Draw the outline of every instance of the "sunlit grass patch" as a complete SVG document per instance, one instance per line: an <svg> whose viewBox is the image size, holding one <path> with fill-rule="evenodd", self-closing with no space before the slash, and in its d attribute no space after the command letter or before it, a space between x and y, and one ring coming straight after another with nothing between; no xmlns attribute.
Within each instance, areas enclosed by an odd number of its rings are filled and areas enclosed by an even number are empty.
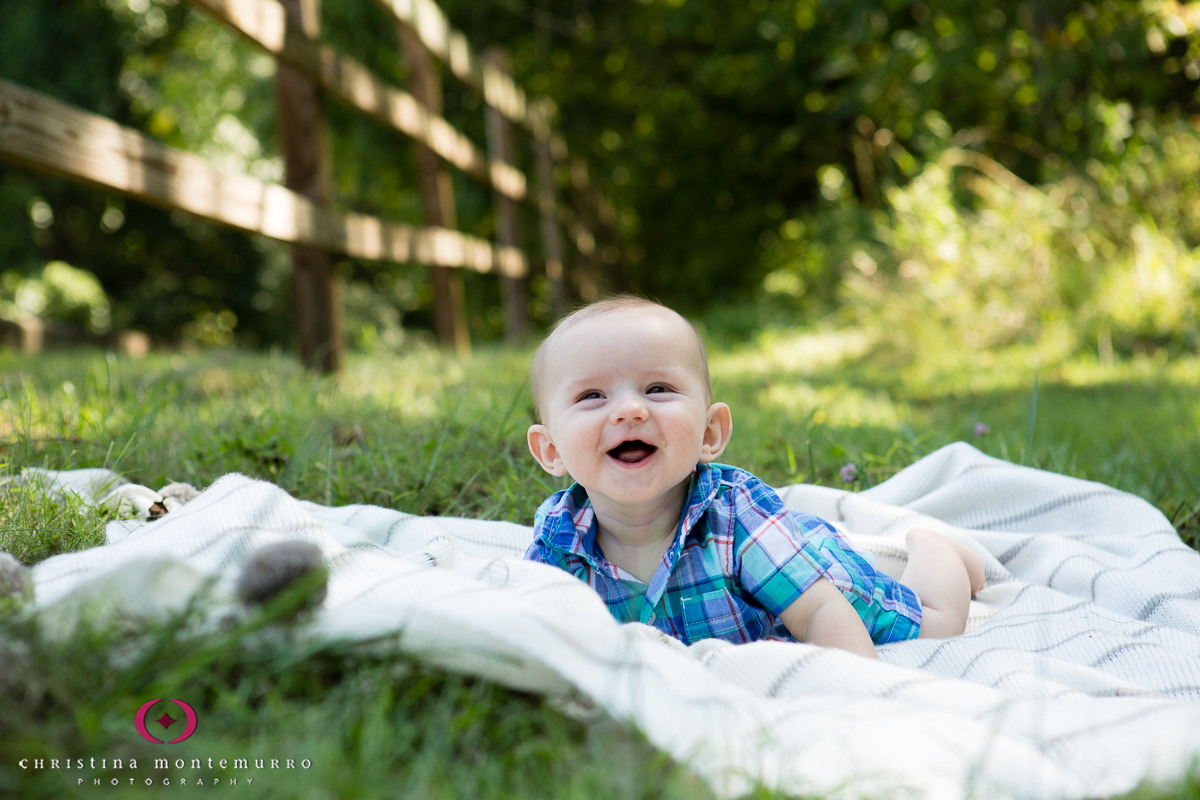
<svg viewBox="0 0 1200 800"><path fill-rule="evenodd" d="M20 483L14 474L0 475L0 551L8 553L27 566L59 553L72 552L104 544L104 527L108 519L104 513L72 496L58 497L49 495L36 483Z"/></svg>

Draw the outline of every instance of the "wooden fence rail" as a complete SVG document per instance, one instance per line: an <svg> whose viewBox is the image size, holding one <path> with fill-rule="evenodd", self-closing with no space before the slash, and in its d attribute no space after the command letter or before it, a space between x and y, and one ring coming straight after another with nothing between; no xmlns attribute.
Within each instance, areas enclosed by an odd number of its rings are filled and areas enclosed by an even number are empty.
<svg viewBox="0 0 1200 800"><path fill-rule="evenodd" d="M245 175L219 171L197 156L165 145L134 130L0 78L0 155L13 162L123 193L160 206L186 211L204 219L286 242L309 245L363 259L430 264L515 275L525 274L526 260L520 250L498 248L482 239L443 228L413 226L356 213L340 213L317 205L289 189Z"/></svg>
<svg viewBox="0 0 1200 800"><path fill-rule="evenodd" d="M495 274L503 281L507 335L515 341L527 330L526 280L531 266L521 247L517 203L529 203L541 218L542 253L554 308L561 311L566 296L561 225L567 225L583 263L589 261L594 237L573 211L589 202L578 197L570 207L559 206L553 166L566 160L565 145L552 131L549 103L529 102L503 69L504 54L493 52L481 60L431 0L375 0L396 19L401 49L410 73L409 92L385 83L362 65L320 41L316 0L187 0L277 58L277 107L287 173L286 187L216 169L200 157L167 146L139 132L0 78L0 158L86 183L293 245L294 319L301 360L309 367L335 372L342 363L339 295L332 272L332 253L363 259L429 266L435 294L435 327L440 341L462 352L467 344L460 269ZM331 202L329 155L320 108L322 93L409 137L415 143L424 226L336 210ZM488 142L482 149L441 117L440 82L428 58L439 57L451 74L481 93L486 103ZM492 188L497 220L497 244L457 231L447 167L454 168ZM515 165L514 128L532 137L537 184L531 193L524 173ZM571 166L577 189L580 163Z"/></svg>

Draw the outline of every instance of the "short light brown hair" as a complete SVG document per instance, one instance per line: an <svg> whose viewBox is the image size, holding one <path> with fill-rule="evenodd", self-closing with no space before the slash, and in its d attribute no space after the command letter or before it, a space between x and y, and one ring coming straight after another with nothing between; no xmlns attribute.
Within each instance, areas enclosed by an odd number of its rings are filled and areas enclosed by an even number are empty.
<svg viewBox="0 0 1200 800"><path fill-rule="evenodd" d="M619 294L582 306L558 321L551 329L537 349L532 360L530 376L531 387L535 408L539 422L544 421L545 400L547 391L551 345L559 334L583 322L617 311L643 309L666 311L684 321L693 335L698 351L702 380L706 393L706 402L712 403L712 391L705 345L699 333L691 322L674 310L655 301L631 294Z"/></svg>

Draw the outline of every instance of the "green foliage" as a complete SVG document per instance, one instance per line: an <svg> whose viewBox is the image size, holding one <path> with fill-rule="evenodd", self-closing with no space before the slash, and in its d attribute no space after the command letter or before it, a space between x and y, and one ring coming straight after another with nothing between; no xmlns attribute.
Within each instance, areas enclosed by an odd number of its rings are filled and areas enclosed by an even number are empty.
<svg viewBox="0 0 1200 800"><path fill-rule="evenodd" d="M1033 185L1094 161L1105 166L1123 155L1133 130L1148 120L1183 119L1195 111L1198 43L1182 10L1133 2L924 3L762 0L736 6L697 2L589 2L525 8L444 0L442 6L475 43L499 39L513 48L516 72L523 84L556 100L571 151L592 159L594 176L615 204L636 286L681 307L705 309L714 297L745 296L779 266L771 262L780 224L811 212L827 192L822 170L839 171L846 191L869 208L884 206L887 187L902 185L949 146L975 148ZM836 285L822 269L823 280L803 279L813 298L836 296ZM842 233L849 240L864 227L859 223Z"/></svg>
<svg viewBox="0 0 1200 800"><path fill-rule="evenodd" d="M118 82L131 110L143 121L144 131L165 143L203 156L219 169L235 172L245 172L265 180L281 180L282 164L272 145L275 135L273 82L275 63L271 56L239 38L235 32L181 3L148 2L127 5L121 0L112 0L115 15L133 20L135 41L126 50ZM129 10L137 4L139 12Z"/></svg>
<svg viewBox="0 0 1200 800"><path fill-rule="evenodd" d="M0 489L3 493L3 509L0 513L0 548L24 564L33 564L60 553L78 551L103 544L105 517L94 509L72 499L64 501L51 498L40 492L26 488L5 485L12 476L6 475Z"/></svg>
<svg viewBox="0 0 1200 800"><path fill-rule="evenodd" d="M113 80L121 67L123 57L120 49L112 45L128 35L128 28L103 4L88 0L67 0L50 13L40 4L7 4L4 13L4 25L0 27L0 75L89 110L123 121L130 119ZM64 52L71 52L72 58L63 58Z"/></svg>
<svg viewBox="0 0 1200 800"><path fill-rule="evenodd" d="M766 262L776 267L764 280L764 291L780 308L793 308L815 297L828 301L836 290L844 315L861 323L882 323L904 333L900 346L914 354L943 347L946 340L960 341L977 351L1057 332L1069 324L1081 347L1099 346L1104 354L1164 346L1194 350L1200 310L1200 267L1194 218L1178 210L1192 205L1200 183L1200 135L1182 127L1161 131L1147 125L1125 154L1105 168L1093 160L1095 177L1075 172L1041 185L1030 185L979 152L950 148L909 182L887 190L885 211L867 210L851 199L836 196L808 215L785 222ZM1163 169L1169 151L1172 170Z"/></svg>
<svg viewBox="0 0 1200 800"><path fill-rule="evenodd" d="M823 249L825 241L853 239L871 258L881 223L870 212L892 213L891 198L949 150L977 152L1047 196L1085 175L1097 186L1087 213L1105 227L1101 205L1148 213L1136 248L1165 263L1174 236L1195 247L1194 185L1174 178L1200 79L1200 38L1186 6L1114 0L1102 3L899 3L892 0L757 0L731 8L711 2L595 2L518 5L443 0L442 7L479 53L494 43L508 47L519 84L554 101L568 152L589 162L594 187L612 201L616 239L599 247L610 287L633 287L689 311L757 296L765 279L771 294L805 298L804 312L841 298L840 273L826 262L851 245ZM175 0L110 0L59 8L29 3L7 15L0 36L0 74L116 119L223 166L278 179L271 59L208 17ZM61 181L3 166L0 213L19 222L0 231L6 270L29 276L54 259L94 273L113 302L113 325L208 343L274 344L290 340L285 249ZM328 112L338 206L420 223L411 142L332 102ZM1188 306L1168 307L1169 282L1111 263L1100 250L1064 287L1069 304L1089 301L1087 337L1104 335L1169 340L1189 319ZM422 269L346 261L338 267L350 295L348 337L365 348L394 347L404 328L430 328L431 291ZM324 4L322 24L327 39L397 86L408 80L394 25L375 3ZM444 73L445 117L480 145L486 140L482 99ZM456 174L457 222L469 234L493 237L491 191ZM473 331L484 339L501 330L494 277L466 276ZM938 198L954 216L971 210L970 188ZM797 256L795 220L805 225L804 241L822 244ZM1160 308L1148 316L1126 298L1146 295ZM516 164L532 175L531 153L524 144ZM545 287L534 276L538 315L544 315ZM1137 227L1122 219L1113 230L1126 239ZM364 297L383 283L385 296L373 304ZM1172 275L1193 269L1178 259Z"/></svg>
<svg viewBox="0 0 1200 800"><path fill-rule="evenodd" d="M48 263L39 275L25 278L15 271L0 274L0 318L16 321L31 316L68 321L91 333L106 333L111 325L110 302L103 289L91 273L77 269L61 261Z"/></svg>
<svg viewBox="0 0 1200 800"><path fill-rule="evenodd" d="M280 173L257 149L261 133L252 126L272 121L271 61L181 2L81 2L53 8L37 3L6 11L0 31L0 76L143 130L171 145L203 154L221 165L268 176ZM244 344L265 344L288 340L286 273L279 275L283 253L277 246L68 181L0 165L0 214L12 222L0 231L3 271L33 277L47 261L64 261L95 276L113 303L111 321L113 328L138 328L168 341L191 338L207 344L229 342L235 329Z"/></svg>

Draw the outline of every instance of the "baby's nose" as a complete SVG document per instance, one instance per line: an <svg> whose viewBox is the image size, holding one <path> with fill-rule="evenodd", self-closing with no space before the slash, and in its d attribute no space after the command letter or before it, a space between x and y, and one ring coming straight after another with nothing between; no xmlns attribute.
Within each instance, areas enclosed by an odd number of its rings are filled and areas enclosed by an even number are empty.
<svg viewBox="0 0 1200 800"><path fill-rule="evenodd" d="M623 396L614 406L613 417L613 422L625 422L639 420L644 420L647 416L647 410L645 402L639 397L631 395Z"/></svg>

